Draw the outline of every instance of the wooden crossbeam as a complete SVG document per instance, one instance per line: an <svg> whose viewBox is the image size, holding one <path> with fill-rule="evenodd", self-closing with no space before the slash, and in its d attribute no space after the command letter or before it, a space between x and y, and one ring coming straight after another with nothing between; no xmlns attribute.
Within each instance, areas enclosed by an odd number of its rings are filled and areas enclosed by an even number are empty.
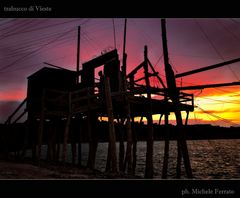
<svg viewBox="0 0 240 198"><path fill-rule="evenodd" d="M233 59L228 61L216 64L210 66L204 67L197 69L182 73L178 74L175 75L176 79L177 78L185 76L190 75L201 72L217 68L231 64L235 63L240 61L240 58L236 58L238 59Z"/></svg>

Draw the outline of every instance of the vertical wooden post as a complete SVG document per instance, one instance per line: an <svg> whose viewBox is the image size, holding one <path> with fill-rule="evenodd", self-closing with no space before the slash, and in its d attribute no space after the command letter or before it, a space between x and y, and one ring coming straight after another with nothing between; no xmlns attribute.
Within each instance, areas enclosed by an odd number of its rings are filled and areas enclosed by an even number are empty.
<svg viewBox="0 0 240 198"><path fill-rule="evenodd" d="M81 164L82 160L82 144L81 146L82 138L81 123L81 117L79 117L79 125L80 123L79 132L78 147L78 165L79 167L83 164Z"/></svg>
<svg viewBox="0 0 240 198"><path fill-rule="evenodd" d="M57 136L56 138L57 134L57 120L54 119L52 120L53 124L52 122L53 127L52 125L53 129L53 132L52 130L53 134L53 143L52 148L53 146L52 150L53 148L53 161L57 161L56 147L57 141Z"/></svg>
<svg viewBox="0 0 240 198"><path fill-rule="evenodd" d="M71 136L71 146L72 160L72 164L75 165L77 160L77 144L76 133L75 126L76 120L75 122L76 118L76 116L73 123L74 127L73 125L71 132L70 130Z"/></svg>
<svg viewBox="0 0 240 198"><path fill-rule="evenodd" d="M188 124L189 112L189 111L186 111L187 116L186 114L185 126L186 125Z"/></svg>
<svg viewBox="0 0 240 198"><path fill-rule="evenodd" d="M182 152L183 152L181 148L181 140L178 140L177 143L177 161L176 174L176 178L180 178L181 176L181 167L182 159L183 155L182 157ZM190 168L185 167L187 172L187 174L191 179L192 175L191 170L188 169ZM187 125L188 121L189 111L187 111L187 117L186 115L185 125ZM185 138L186 137L183 137L185 141L186 141ZM180 130L182 130L181 128ZM183 144L185 144L184 142Z"/></svg>
<svg viewBox="0 0 240 198"><path fill-rule="evenodd" d="M68 137L70 125L71 119L71 92L69 92L68 95L68 114L65 126L64 134L63 139L63 144L62 159L63 162L66 162L67 155L67 151Z"/></svg>
<svg viewBox="0 0 240 198"><path fill-rule="evenodd" d="M125 102L124 106L124 110L126 114L126 122L127 140L127 145L125 158L124 165L124 172L127 166L128 167L128 171L131 175L132 161L132 136L131 125L130 116L131 114L129 101L127 95L124 95L124 102ZM123 83L122 81L123 87L123 92L125 93L127 92L127 88L126 71L126 66L127 54L125 53L126 43L126 35L127 23L127 19L125 19L124 32L123 52L123 58L122 73L122 77Z"/></svg>
<svg viewBox="0 0 240 198"><path fill-rule="evenodd" d="M41 104L40 117L39 129L38 131L37 142L36 151L37 161L38 165L40 163L41 153L42 139L44 127L45 111L45 96L46 92L44 88L43 90L41 100Z"/></svg>
<svg viewBox="0 0 240 198"><path fill-rule="evenodd" d="M147 104L149 111L148 109L147 116L147 126L148 130L147 145L146 161L145 174L145 178L152 178L153 176L153 129L152 110L152 105L151 98L150 85L148 69L148 64L147 59L148 61L147 54L147 46L145 46L144 49L144 67L145 79L147 90Z"/></svg>
<svg viewBox="0 0 240 198"><path fill-rule="evenodd" d="M137 135L135 127L134 116L132 116L132 126L133 142L133 157L132 170L133 176L135 173L136 166L137 160Z"/></svg>
<svg viewBox="0 0 240 198"><path fill-rule="evenodd" d="M119 169L122 173L124 170L124 150L125 152L124 145L124 129L123 131L124 120L126 119L122 118L120 119L119 134Z"/></svg>
<svg viewBox="0 0 240 198"><path fill-rule="evenodd" d="M168 53L167 43L166 28L166 23L165 19L161 19L162 35L162 39L163 49L164 61L166 77L169 93L169 95L172 100L175 110L175 114L177 125L177 129L178 135L177 140L178 138L178 157L179 159L182 154L184 160L184 164L186 169L187 176L192 179L192 173L190 161L188 153L188 149L187 146L184 132L182 129L183 124L182 119L181 111L179 109L180 104L179 97L180 97L179 90L176 89L176 84L175 75L171 65L169 64ZM179 161L178 163L178 167L180 167Z"/></svg>
<svg viewBox="0 0 240 198"><path fill-rule="evenodd" d="M161 123L161 121L164 114L160 114L160 116L158 124L159 126Z"/></svg>
<svg viewBox="0 0 240 198"><path fill-rule="evenodd" d="M26 125L24 140L22 151L21 158L24 158L26 151L26 149L29 143L30 143L29 140L29 138L32 142L33 140L33 138L30 138L30 135L32 135L33 127L33 120L31 114L32 113L28 108L28 115ZM34 154L35 154L33 151L33 156L32 156L34 159Z"/></svg>
<svg viewBox="0 0 240 198"><path fill-rule="evenodd" d="M125 111L127 112L126 119L126 123L127 139L127 145L125 158L124 165L124 170L125 172L126 168L128 169L128 173L131 174L132 174L132 169L131 171L132 165L132 132L131 128L130 113L130 107L129 102L126 103L129 103L125 105Z"/></svg>
<svg viewBox="0 0 240 198"><path fill-rule="evenodd" d="M54 144L53 140L54 142L53 138L54 132L54 128L53 124L54 124L52 120L50 120L49 126L49 130L47 134L47 141L48 145L47 152L47 160L52 161L53 159L53 145Z"/></svg>
<svg viewBox="0 0 240 198"><path fill-rule="evenodd" d="M178 139L178 155L179 161L178 165L180 168L180 158L183 157L183 159L187 176L189 177L187 178L193 178L192 172L191 165L189 157L187 145L186 140L185 134L182 127L182 120L181 113L180 111L176 111L175 114L177 121ZM178 177L178 172L177 175Z"/></svg>
<svg viewBox="0 0 240 198"><path fill-rule="evenodd" d="M72 164L74 165L76 162L77 155L77 151L76 142L73 142L76 140L73 139L71 144L72 156Z"/></svg>
<svg viewBox="0 0 240 198"><path fill-rule="evenodd" d="M88 90L88 104L87 121L88 127L89 145L89 150L87 166L92 169L94 169L95 165L96 153L97 152L98 140L96 129L97 120L97 116L95 111L91 110L91 97L90 99L91 94L93 94L92 90L94 89L90 88Z"/></svg>
<svg viewBox="0 0 240 198"><path fill-rule="evenodd" d="M89 89L87 92L88 102L87 120L87 127L88 133L89 149L88 158L87 167L91 169L93 169L95 165L95 164L92 159L93 159L92 154L93 156L92 151L92 138L93 134L91 133L93 133L91 120L90 102L89 95L90 97L89 93Z"/></svg>
<svg viewBox="0 0 240 198"><path fill-rule="evenodd" d="M182 153L181 144L180 140L177 140L177 159L176 174L176 178L178 178L178 180L181 176L181 168L182 159L182 155L181 151Z"/></svg>
<svg viewBox="0 0 240 198"><path fill-rule="evenodd" d="M56 125L56 160L57 162L60 161L61 144L61 132L62 132L60 128L61 128L61 120L59 119Z"/></svg>
<svg viewBox="0 0 240 198"><path fill-rule="evenodd" d="M78 166L81 167L82 163L82 146L80 141L79 140L78 147Z"/></svg>
<svg viewBox="0 0 240 198"><path fill-rule="evenodd" d="M168 165L169 151L169 131L168 120L169 122L168 118L169 114L167 111L165 114L165 141L164 154L163 165L162 174L162 178L165 179L167 178Z"/></svg>
<svg viewBox="0 0 240 198"><path fill-rule="evenodd" d="M109 78L107 77L106 76L104 80L105 90L105 94L107 110L109 126L109 149L111 169L113 173L116 173L117 171L117 165L116 148L116 139L115 134L114 121L113 112L112 101L110 87Z"/></svg>
<svg viewBox="0 0 240 198"><path fill-rule="evenodd" d="M80 34L81 28L82 27L78 26L78 32L77 47L77 63L76 67L77 73L77 83L79 83L79 78L78 73L79 75L79 71L80 67L79 69L80 63Z"/></svg>

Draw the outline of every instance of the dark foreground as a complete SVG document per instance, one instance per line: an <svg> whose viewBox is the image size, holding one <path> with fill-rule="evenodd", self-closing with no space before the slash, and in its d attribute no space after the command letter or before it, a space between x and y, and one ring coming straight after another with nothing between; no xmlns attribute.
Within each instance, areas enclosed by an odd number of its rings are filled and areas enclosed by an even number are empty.
<svg viewBox="0 0 240 198"><path fill-rule="evenodd" d="M12 179L16 180L17 179L51 179L49 180L56 179L92 179L123 179L140 178L126 175L114 175L110 173L104 173L97 170L92 170L85 167L75 167L70 164L55 164L49 163L45 161L41 161L40 166L35 165L30 161L25 160L24 162L18 162L11 160L0 160L0 179Z"/></svg>

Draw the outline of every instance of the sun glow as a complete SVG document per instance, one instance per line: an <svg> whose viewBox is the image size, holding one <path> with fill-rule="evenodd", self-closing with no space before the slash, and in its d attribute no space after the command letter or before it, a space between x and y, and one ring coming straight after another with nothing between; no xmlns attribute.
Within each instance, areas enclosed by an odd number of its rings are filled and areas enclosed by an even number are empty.
<svg viewBox="0 0 240 198"><path fill-rule="evenodd" d="M191 124L208 123L212 123L218 125L220 121L222 125L227 125L227 126L231 125L240 124L240 91L233 91L235 92L231 92L222 94L216 94L214 95L210 93L207 95L195 97L195 107L194 112L190 112L189 115L189 123ZM173 124L175 124L175 116L172 112L169 116L169 122ZM155 123L159 123L160 115L155 115L154 114L153 119ZM186 116L186 112L182 112L183 123L185 123ZM164 115L162 118L162 123L164 120ZM147 121L144 118L143 121Z"/></svg>

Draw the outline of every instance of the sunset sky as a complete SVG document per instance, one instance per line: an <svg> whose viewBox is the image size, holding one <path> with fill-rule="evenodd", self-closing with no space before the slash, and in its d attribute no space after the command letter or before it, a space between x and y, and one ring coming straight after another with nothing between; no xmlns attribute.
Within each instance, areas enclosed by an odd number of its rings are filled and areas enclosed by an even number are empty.
<svg viewBox="0 0 240 198"><path fill-rule="evenodd" d="M73 70L76 70L76 54L77 26L81 25L81 39L80 62L83 63L103 53L112 49L117 48L121 61L122 57L124 18L109 18L105 19L95 18L70 18L66 19L60 18L9 19L5 18L0 20L0 123L4 122L9 115L26 96L27 84L27 77L41 68L45 66L42 62L46 62ZM186 71L218 63L240 57L240 19L220 18L222 19L174 19L167 19L167 32L169 55L170 62L176 74ZM225 87L191 91L195 97L195 112L190 114L190 124L204 124L209 123L214 125L231 126L236 126L240 124L240 86L233 87ZM162 54L161 27L161 20L158 18L129 18L127 25L127 36L126 51L128 55L127 64L127 70L128 72L143 61L143 53L144 45L147 45L149 50L149 59L165 82L165 78ZM228 66L208 71L177 79L178 85L187 85L185 86L217 83L240 81L240 62ZM156 79L151 82L153 86L160 86ZM114 27L115 29L116 47L114 43ZM153 119L158 119L157 115Z"/></svg>

